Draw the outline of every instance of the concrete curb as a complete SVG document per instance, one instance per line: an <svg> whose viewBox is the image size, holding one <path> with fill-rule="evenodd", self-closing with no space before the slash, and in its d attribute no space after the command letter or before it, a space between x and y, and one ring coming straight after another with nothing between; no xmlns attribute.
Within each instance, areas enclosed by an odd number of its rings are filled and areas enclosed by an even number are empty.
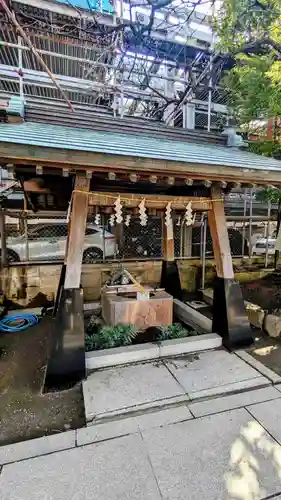
<svg viewBox="0 0 281 500"><path fill-rule="evenodd" d="M98 351L91 351L86 353L86 366L87 370L94 370L109 367L128 364L162 358L163 357L176 356L206 350L214 349L222 345L222 338L218 335L214 333L205 334L178 339L164 341L157 344L150 343L138 345L128 346Z"/></svg>
<svg viewBox="0 0 281 500"><path fill-rule="evenodd" d="M175 316L185 323L190 324L193 328L210 333L212 332L212 320L208 318L204 315L199 312L198 310L194 309L181 301L177 299L173 299L173 308Z"/></svg>
<svg viewBox="0 0 281 500"><path fill-rule="evenodd" d="M269 379L273 384L277 384L281 383L281 376L276 373L264 365L263 364L248 353L244 351L238 351L234 354L237 356L248 364L256 370L262 375Z"/></svg>

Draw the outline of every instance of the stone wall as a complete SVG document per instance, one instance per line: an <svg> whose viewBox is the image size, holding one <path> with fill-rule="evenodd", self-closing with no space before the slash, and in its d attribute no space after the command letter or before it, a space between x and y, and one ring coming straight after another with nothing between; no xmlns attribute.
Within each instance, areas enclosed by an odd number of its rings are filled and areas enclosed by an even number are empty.
<svg viewBox="0 0 281 500"><path fill-rule="evenodd" d="M14 266L2 272L2 286L7 297L14 303L15 307L20 306L32 306L34 307L44 305L49 301L53 301L55 296L58 285L61 267L60 265L43 265ZM85 300L90 301L98 300L100 297L100 290L102 286L108 279L113 269L119 267L119 263L107 263L105 264L93 264L83 265L82 276L82 282ZM143 284L155 285L160 283L162 261L144 261L142 262L128 262L124 263L125 267ZM184 260L178 262L181 284L183 289L192 292L201 287L201 265L199 260ZM243 273L238 273L239 278L249 281L261 276L261 270L243 270ZM211 285L215 272L215 266L214 261L208 261L206 265L206 285ZM242 262L238 259L233 262L239 266Z"/></svg>

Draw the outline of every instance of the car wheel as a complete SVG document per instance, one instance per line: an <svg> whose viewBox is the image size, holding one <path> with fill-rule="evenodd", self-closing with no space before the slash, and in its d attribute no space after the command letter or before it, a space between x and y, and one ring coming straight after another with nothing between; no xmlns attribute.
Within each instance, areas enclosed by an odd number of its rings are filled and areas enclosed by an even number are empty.
<svg viewBox="0 0 281 500"><path fill-rule="evenodd" d="M7 250L7 259L8 263L20 262L20 259L17 253L12 250L8 249ZM0 251L0 259L1 257L1 249Z"/></svg>
<svg viewBox="0 0 281 500"><path fill-rule="evenodd" d="M103 258L103 252L98 248L89 248L85 250L83 256L83 263L88 264L94 263L97 261L101 261Z"/></svg>

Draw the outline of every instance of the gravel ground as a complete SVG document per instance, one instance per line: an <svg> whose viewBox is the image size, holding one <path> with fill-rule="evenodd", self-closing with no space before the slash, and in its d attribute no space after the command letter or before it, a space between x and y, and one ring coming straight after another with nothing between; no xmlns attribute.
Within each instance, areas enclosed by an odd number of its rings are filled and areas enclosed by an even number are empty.
<svg viewBox="0 0 281 500"><path fill-rule="evenodd" d="M81 383L66 390L43 393L46 371L47 357L49 349L50 335L53 323L51 318L45 318L41 324L20 333L0 333L0 445L38 437L68 429L82 427L85 423L84 409Z"/></svg>

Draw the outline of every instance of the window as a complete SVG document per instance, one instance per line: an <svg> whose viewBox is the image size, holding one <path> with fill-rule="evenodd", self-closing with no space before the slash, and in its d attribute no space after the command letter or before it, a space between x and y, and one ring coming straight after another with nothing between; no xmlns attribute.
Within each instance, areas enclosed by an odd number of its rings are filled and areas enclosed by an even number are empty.
<svg viewBox="0 0 281 500"><path fill-rule="evenodd" d="M99 231L95 229L88 227L86 229L85 235L86 233L86 237L88 235L93 235L98 233Z"/></svg>
<svg viewBox="0 0 281 500"><path fill-rule="evenodd" d="M67 237L68 230L66 224L47 224L49 225L39 227L39 228L30 232L30 237L31 239L52 238Z"/></svg>

